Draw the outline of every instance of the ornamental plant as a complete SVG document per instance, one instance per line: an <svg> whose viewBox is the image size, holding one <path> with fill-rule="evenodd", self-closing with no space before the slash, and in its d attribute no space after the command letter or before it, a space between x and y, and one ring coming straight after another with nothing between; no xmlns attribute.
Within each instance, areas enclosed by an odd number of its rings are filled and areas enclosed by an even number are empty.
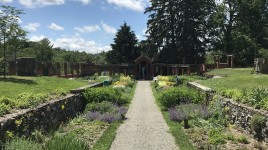
<svg viewBox="0 0 268 150"><path fill-rule="evenodd" d="M198 103L203 100L203 98L201 94L197 91L196 90L185 87L174 87L166 90L159 94L158 101L160 102L164 109L168 109L169 108L177 106L175 105L180 105L180 104L193 102L194 103Z"/></svg>
<svg viewBox="0 0 268 150"><path fill-rule="evenodd" d="M98 103L102 103L100 102L106 101L111 102L118 105L122 105L127 103L127 99L123 97L121 92L118 90L111 87L101 87L97 88L90 88L84 91L83 96L88 104L93 102Z"/></svg>

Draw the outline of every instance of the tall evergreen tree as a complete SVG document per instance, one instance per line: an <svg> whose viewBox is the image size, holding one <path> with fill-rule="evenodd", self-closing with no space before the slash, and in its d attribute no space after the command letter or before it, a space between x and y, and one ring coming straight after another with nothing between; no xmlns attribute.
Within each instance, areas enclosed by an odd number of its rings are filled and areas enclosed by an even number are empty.
<svg viewBox="0 0 268 150"><path fill-rule="evenodd" d="M140 54L136 45L138 41L135 34L131 29L131 27L126 24L128 23L124 23L118 31L115 38L114 37L114 42L115 43L111 44L112 50L107 53L107 61L113 64L124 63L132 63Z"/></svg>
<svg viewBox="0 0 268 150"><path fill-rule="evenodd" d="M205 0L201 1L191 0L179 0L175 1L171 0L164 0L160 1L156 0L151 0L151 6L146 9L145 13L149 13L149 19L147 24L148 28L147 32L150 34L149 39L155 45L158 47L159 53L158 61L168 63L199 63L203 61L204 55L207 45L207 36L208 31L207 27L209 18L215 6L215 0Z"/></svg>

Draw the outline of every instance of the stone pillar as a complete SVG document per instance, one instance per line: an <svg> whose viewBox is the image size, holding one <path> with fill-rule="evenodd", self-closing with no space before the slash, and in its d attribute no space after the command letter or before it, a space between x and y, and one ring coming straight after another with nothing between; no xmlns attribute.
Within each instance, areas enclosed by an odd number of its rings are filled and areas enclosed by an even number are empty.
<svg viewBox="0 0 268 150"><path fill-rule="evenodd" d="M66 77L68 74L68 68L67 63L64 63L64 73Z"/></svg>
<svg viewBox="0 0 268 150"><path fill-rule="evenodd" d="M74 64L72 63L70 63L70 71L73 79L74 75Z"/></svg>
<svg viewBox="0 0 268 150"><path fill-rule="evenodd" d="M57 72L58 77L62 76L61 75L61 65L58 61L56 64Z"/></svg>
<svg viewBox="0 0 268 150"><path fill-rule="evenodd" d="M17 66L16 61L9 61L8 64L8 74L11 75L16 75L17 73Z"/></svg>
<svg viewBox="0 0 268 150"><path fill-rule="evenodd" d="M191 73L191 68L189 66L187 69L187 75L190 75Z"/></svg>
<svg viewBox="0 0 268 150"><path fill-rule="evenodd" d="M37 69L37 75L39 76L43 76L43 66L42 62L37 62L37 66L36 71Z"/></svg>
<svg viewBox="0 0 268 150"><path fill-rule="evenodd" d="M100 66L97 67L98 75L99 76L101 76L101 70Z"/></svg>
<svg viewBox="0 0 268 150"><path fill-rule="evenodd" d="M53 66L52 62L47 62L47 63L48 76L53 76Z"/></svg>
<svg viewBox="0 0 268 150"><path fill-rule="evenodd" d="M163 75L163 66L160 66L160 75Z"/></svg>
<svg viewBox="0 0 268 150"><path fill-rule="evenodd" d="M219 56L218 55L214 55L214 63L217 69L218 67L219 69L219 62L220 64L219 60Z"/></svg>

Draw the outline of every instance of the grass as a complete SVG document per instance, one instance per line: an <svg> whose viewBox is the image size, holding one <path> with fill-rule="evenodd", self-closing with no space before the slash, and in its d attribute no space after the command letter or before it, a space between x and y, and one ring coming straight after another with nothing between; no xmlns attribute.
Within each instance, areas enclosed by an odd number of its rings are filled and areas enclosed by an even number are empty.
<svg viewBox="0 0 268 150"><path fill-rule="evenodd" d="M233 69L216 69L210 72L209 72L205 74L212 75L220 75L224 76L224 78L212 79L195 81L203 85L207 86L216 90L223 89L235 89L239 90L248 89L248 90L255 89L259 87L261 87L268 88L268 75L264 74L251 74L251 72L252 68L237 68Z"/></svg>
<svg viewBox="0 0 268 150"><path fill-rule="evenodd" d="M161 110L161 112L166 122L169 127L169 129L175 139L176 144L179 146L179 149L184 150L193 150L195 149L193 145L186 134L183 130L183 126L177 122L175 122L171 120L167 111ZM152 83L151 85L154 97L157 98L158 93L156 91ZM159 101L156 100L157 104L160 107L158 108L162 108L162 107Z"/></svg>
<svg viewBox="0 0 268 150"><path fill-rule="evenodd" d="M3 96L13 99L15 99L19 94L27 92L31 93L40 94L48 94L52 92L56 89L62 89L66 91L68 91L71 89L76 88L87 85L89 83L82 81L74 80L70 80L62 78L52 77L23 77L11 76L13 77L8 77L5 81L3 77L0 77L0 95Z"/></svg>
<svg viewBox="0 0 268 150"><path fill-rule="evenodd" d="M111 123L110 125L105 131L101 137L93 147L93 150L108 150L110 147L116 135L116 131L121 124L121 122L113 122L115 123Z"/></svg>

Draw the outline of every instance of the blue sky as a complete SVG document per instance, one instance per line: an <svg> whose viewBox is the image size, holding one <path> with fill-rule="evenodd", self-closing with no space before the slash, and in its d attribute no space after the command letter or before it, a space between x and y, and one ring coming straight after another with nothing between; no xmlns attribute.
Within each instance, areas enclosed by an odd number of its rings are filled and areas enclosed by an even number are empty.
<svg viewBox="0 0 268 150"><path fill-rule="evenodd" d="M9 5L24 10L25 14L21 15L21 19L20 24L23 29L29 32L27 38L33 41L38 41L44 38L48 38L55 47L59 47L71 50L76 50L85 51L91 53L97 53L97 52L110 50L110 44L113 43L113 39L117 31L124 22L125 21L132 28L139 40L144 39L144 35L147 27L146 22L147 24L148 15L144 14L144 10L149 4L149 0L0 0L2 5Z"/></svg>

